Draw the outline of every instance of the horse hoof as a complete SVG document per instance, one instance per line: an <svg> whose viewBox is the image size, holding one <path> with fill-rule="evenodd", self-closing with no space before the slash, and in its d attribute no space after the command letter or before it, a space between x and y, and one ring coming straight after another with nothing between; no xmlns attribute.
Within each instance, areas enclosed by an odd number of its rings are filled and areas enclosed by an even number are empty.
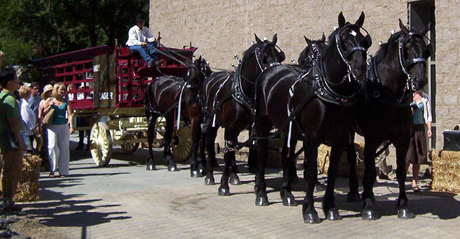
<svg viewBox="0 0 460 239"><path fill-rule="evenodd" d="M314 224L320 223L321 221L317 214L318 213L305 213L304 212L303 217L305 223Z"/></svg>
<svg viewBox="0 0 460 239"><path fill-rule="evenodd" d="M349 192L347 195L347 202L359 202L361 200L360 195L359 193L355 193Z"/></svg>
<svg viewBox="0 0 460 239"><path fill-rule="evenodd" d="M199 177L203 177L204 175L200 173L200 172L196 170L192 170L191 173L191 177L195 178Z"/></svg>
<svg viewBox="0 0 460 239"><path fill-rule="evenodd" d="M267 206L269 205L268 198L267 196L262 196L264 197L257 196L256 198L255 205L258 206Z"/></svg>
<svg viewBox="0 0 460 239"><path fill-rule="evenodd" d="M372 209L364 209L362 212L362 219L365 220L376 220L380 218L380 216L378 212L376 211L378 210Z"/></svg>
<svg viewBox="0 0 460 239"><path fill-rule="evenodd" d="M242 184L238 176L231 176L229 179L229 183L233 185L240 185Z"/></svg>
<svg viewBox="0 0 460 239"><path fill-rule="evenodd" d="M326 215L328 216L326 218L331 221L342 220L342 217L341 217L337 208L333 208L329 210Z"/></svg>
<svg viewBox="0 0 460 239"><path fill-rule="evenodd" d="M147 165L146 170L150 171L157 170L156 166L151 164L149 165Z"/></svg>
<svg viewBox="0 0 460 239"><path fill-rule="evenodd" d="M283 197L283 205L286 206L296 206L298 205L294 197L292 196L287 196Z"/></svg>
<svg viewBox="0 0 460 239"><path fill-rule="evenodd" d="M180 171L178 167L175 165L169 165L168 167L168 171L173 172Z"/></svg>
<svg viewBox="0 0 460 239"><path fill-rule="evenodd" d="M398 209L398 214L397 212L398 218L403 219L411 219L415 218L415 214L410 209L406 208L402 208Z"/></svg>
<svg viewBox="0 0 460 239"><path fill-rule="evenodd" d="M205 180L205 184L206 186L215 185L215 181L214 177L206 177Z"/></svg>
<svg viewBox="0 0 460 239"><path fill-rule="evenodd" d="M230 192L228 188L219 187L218 191L218 195L221 196L230 196Z"/></svg>

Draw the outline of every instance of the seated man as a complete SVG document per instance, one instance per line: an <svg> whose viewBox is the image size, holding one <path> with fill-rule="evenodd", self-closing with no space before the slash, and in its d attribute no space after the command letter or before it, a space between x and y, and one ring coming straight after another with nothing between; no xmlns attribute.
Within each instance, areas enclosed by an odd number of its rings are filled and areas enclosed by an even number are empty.
<svg viewBox="0 0 460 239"><path fill-rule="evenodd" d="M147 27L144 27L145 20L143 15L139 14L136 18L136 25L130 28L128 35L128 40L126 44L132 52L138 52L146 62L148 66L152 66L155 64L159 64L162 62L157 62L158 57L156 53L157 45L157 41Z"/></svg>

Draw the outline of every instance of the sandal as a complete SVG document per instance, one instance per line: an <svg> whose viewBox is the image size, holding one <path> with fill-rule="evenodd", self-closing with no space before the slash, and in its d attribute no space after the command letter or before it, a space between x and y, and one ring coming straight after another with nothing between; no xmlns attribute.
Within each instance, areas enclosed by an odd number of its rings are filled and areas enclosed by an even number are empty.
<svg viewBox="0 0 460 239"><path fill-rule="evenodd" d="M420 188L418 186L414 186L412 187L413 191L414 192L420 192Z"/></svg>
<svg viewBox="0 0 460 239"><path fill-rule="evenodd" d="M52 172L50 172L49 175L50 178L54 178L54 173Z"/></svg>

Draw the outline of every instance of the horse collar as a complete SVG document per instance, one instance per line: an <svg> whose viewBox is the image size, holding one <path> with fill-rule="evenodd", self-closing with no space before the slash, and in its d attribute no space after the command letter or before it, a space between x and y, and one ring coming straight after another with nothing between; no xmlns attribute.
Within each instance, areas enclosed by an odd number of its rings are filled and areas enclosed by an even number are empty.
<svg viewBox="0 0 460 239"><path fill-rule="evenodd" d="M412 95L410 90L405 87L403 93L401 97L396 97L384 87L380 79L377 69L377 65L376 58L372 57L369 64L369 68L364 91L366 100L372 100L388 105L399 107L403 107L408 105L412 100Z"/></svg>

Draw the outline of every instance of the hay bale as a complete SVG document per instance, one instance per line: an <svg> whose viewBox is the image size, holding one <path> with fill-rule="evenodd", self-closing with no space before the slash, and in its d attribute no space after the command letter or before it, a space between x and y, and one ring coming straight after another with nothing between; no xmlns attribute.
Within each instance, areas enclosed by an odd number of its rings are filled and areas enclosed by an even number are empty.
<svg viewBox="0 0 460 239"><path fill-rule="evenodd" d="M38 182L40 174L40 168L42 160L39 156L35 155L31 156L30 154L24 154L24 163L19 183L18 184L17 191L13 199L14 201L18 202L22 202L39 201L39 182Z"/></svg>
<svg viewBox="0 0 460 239"><path fill-rule="evenodd" d="M460 193L460 153L459 151L437 150L433 150L432 155L433 178L432 185L433 190L440 191L455 193Z"/></svg>
<svg viewBox="0 0 460 239"><path fill-rule="evenodd" d="M328 175L327 174L329 166L330 153L331 149L329 146L322 144L318 149L318 169L320 173ZM356 163L356 173L359 178L363 178L364 174L364 142L360 143L354 143L355 150L358 154L358 159ZM350 169L347 160L347 156L345 151L341 157L338 176L346 177L350 177Z"/></svg>

